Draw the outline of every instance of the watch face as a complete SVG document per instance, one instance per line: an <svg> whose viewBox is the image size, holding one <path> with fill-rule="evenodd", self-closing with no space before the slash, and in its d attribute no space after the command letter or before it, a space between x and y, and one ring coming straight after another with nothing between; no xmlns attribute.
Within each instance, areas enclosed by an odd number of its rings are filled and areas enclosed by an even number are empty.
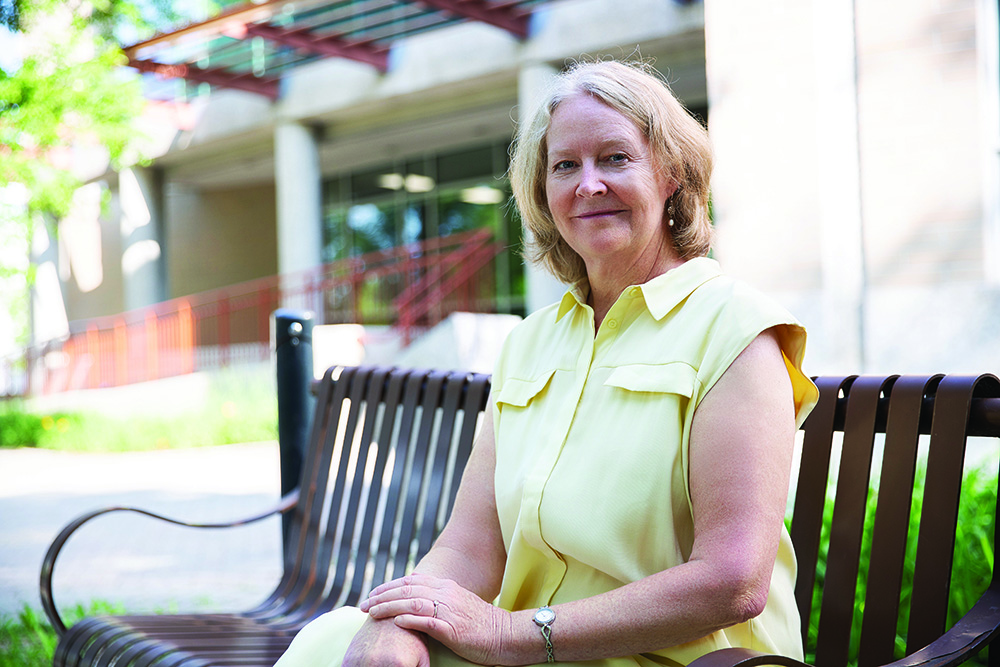
<svg viewBox="0 0 1000 667"><path fill-rule="evenodd" d="M555 614L553 610L547 607L543 607L536 612L534 618L535 622L540 625L545 625L551 623L555 620Z"/></svg>

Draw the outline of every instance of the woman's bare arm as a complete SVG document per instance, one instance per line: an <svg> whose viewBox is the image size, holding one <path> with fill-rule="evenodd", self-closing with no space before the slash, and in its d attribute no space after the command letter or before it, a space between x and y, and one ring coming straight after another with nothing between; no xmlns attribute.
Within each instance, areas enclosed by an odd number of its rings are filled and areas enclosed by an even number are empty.
<svg viewBox="0 0 1000 667"><path fill-rule="evenodd" d="M492 601L498 593L506 561L506 552L503 542L495 499L495 451L492 400L485 413L481 428L462 477L451 517L432 548L415 568L416 572L451 580L487 601Z"/></svg>

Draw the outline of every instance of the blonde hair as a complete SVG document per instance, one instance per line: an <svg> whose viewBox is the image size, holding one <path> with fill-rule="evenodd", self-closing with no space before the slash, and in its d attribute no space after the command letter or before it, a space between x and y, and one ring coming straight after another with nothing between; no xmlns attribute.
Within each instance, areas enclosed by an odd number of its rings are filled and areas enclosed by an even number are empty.
<svg viewBox="0 0 1000 667"><path fill-rule="evenodd" d="M707 255L711 247L713 231L708 211L709 185L713 162L711 146L705 128L686 111L657 72L648 64L613 61L577 62L557 77L548 94L528 121L520 126L512 154L509 176L514 196L522 219L533 237L524 252L526 258L545 267L563 282L571 284L587 277L583 259L561 238L548 207L546 191L547 155L546 137L553 112L564 99L579 93L590 94L633 121L649 142L653 157L678 186L671 198L674 225L669 229L673 247L683 260Z"/></svg>

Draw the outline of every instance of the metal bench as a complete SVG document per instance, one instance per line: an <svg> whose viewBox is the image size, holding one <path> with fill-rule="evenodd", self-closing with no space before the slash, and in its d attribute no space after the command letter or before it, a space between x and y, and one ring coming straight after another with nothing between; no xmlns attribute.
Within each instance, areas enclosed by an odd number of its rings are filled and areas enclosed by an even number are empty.
<svg viewBox="0 0 1000 667"><path fill-rule="evenodd" d="M97 512L73 522L57 537L44 561L42 576L43 606L60 634L55 665L147 665L166 666L271 665L307 620L339 605L355 603L372 585L403 572L429 548L449 511L489 388L488 376L367 368L329 372L320 384L313 431L304 463L299 495L286 498L282 506L292 509L285 574L272 595L259 606L241 613L88 618L65 630L52 600L51 575L59 550L71 533ZM806 423L791 529L800 567L796 595L803 621L802 633L818 667L847 666L873 455L881 450L881 484L875 516L858 662L861 667L893 663L902 572L908 538L918 542L905 658L894 664L943 666L960 663L983 648L1000 629L1000 584L990 583L979 603L944 636L959 495L968 436L988 436L995 460L1000 437L1000 381L990 374L977 377L819 377L820 402ZM930 434L919 537L906 534L921 434ZM800 663L743 649L725 649L698 659L698 667ZM837 480L826 566L816 573L829 478ZM809 628L812 606L820 608L818 638ZM831 452L841 449L839 471L830 471ZM822 595L814 595L818 576Z"/></svg>
<svg viewBox="0 0 1000 667"><path fill-rule="evenodd" d="M96 617L85 619L66 629L54 602L51 581L58 553L72 533L86 522L107 512L130 511L163 518L135 508L106 508L78 518L59 533L44 559L41 577L42 605L59 636L54 665L92 665L143 666L272 665L289 644L295 633L311 619L342 604L355 604L371 586L401 574L429 549L449 513L489 390L488 376L456 372L393 370L384 368L330 369L318 386L314 425L303 462L300 489L284 498L275 510L228 525L239 525L284 511L291 512L284 574L273 593L257 607L240 613Z"/></svg>

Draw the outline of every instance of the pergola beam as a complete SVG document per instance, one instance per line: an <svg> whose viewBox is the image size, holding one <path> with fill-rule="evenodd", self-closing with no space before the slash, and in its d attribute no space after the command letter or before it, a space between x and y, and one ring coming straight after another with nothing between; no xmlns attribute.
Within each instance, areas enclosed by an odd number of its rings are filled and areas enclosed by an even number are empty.
<svg viewBox="0 0 1000 667"><path fill-rule="evenodd" d="M506 4L489 4L483 0L418 0L433 8L450 12L460 16L493 25L513 34L523 40L528 37L529 14Z"/></svg>
<svg viewBox="0 0 1000 667"><path fill-rule="evenodd" d="M351 43L334 36L320 37L307 30L290 30L269 24L247 24L245 28L248 35L261 37L273 42L325 56L345 58L369 64L384 72L388 70L388 49L378 49L364 43Z"/></svg>
<svg viewBox="0 0 1000 667"><path fill-rule="evenodd" d="M153 61L129 58L129 66L146 73L153 73L168 78L183 78L187 80L206 83L217 86L242 90L266 96L272 100L276 100L279 95L278 81L274 79L264 79L256 77L251 74L235 75L219 68L199 68L186 63L176 64L170 64Z"/></svg>
<svg viewBox="0 0 1000 667"><path fill-rule="evenodd" d="M257 3L247 2L234 6L207 20L180 27L128 46L123 47L123 51L131 58L137 58L142 50L151 47L172 44L184 38L189 38L197 35L212 36L223 33L234 25L241 25L254 21L267 20L280 11L294 0L265 0Z"/></svg>

